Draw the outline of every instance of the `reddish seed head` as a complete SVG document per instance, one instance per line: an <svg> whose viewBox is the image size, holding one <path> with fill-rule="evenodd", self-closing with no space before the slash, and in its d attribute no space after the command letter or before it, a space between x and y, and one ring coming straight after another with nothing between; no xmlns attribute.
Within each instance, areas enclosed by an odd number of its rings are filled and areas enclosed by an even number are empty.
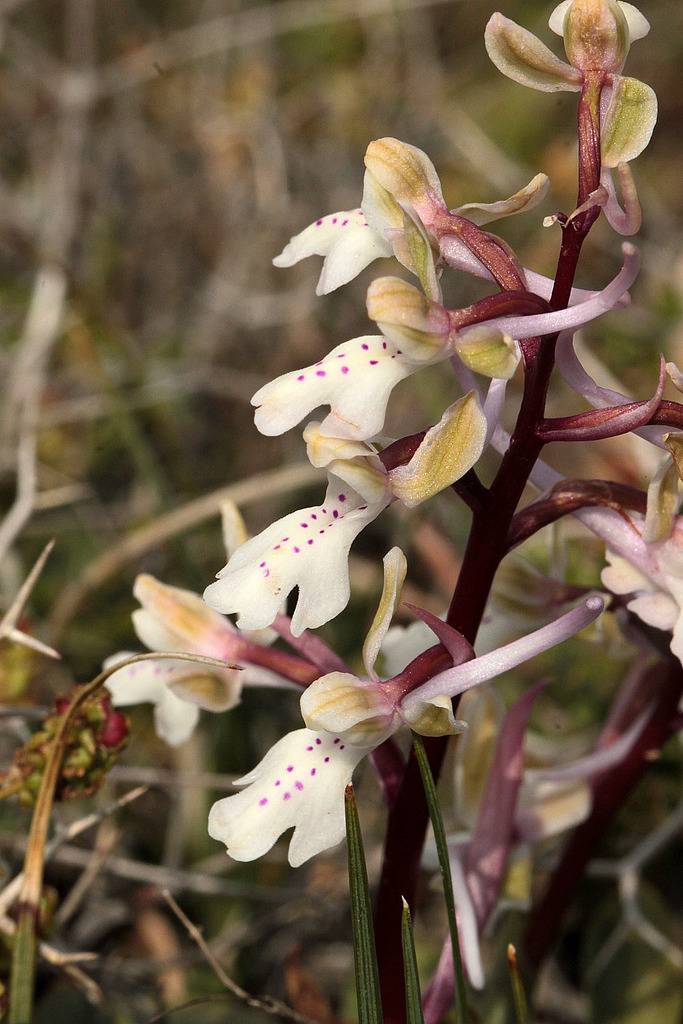
<svg viewBox="0 0 683 1024"><path fill-rule="evenodd" d="M127 738L129 730L128 720L124 714L118 711L110 710L107 715L98 735L98 739L103 746L109 748L115 748L121 745Z"/></svg>

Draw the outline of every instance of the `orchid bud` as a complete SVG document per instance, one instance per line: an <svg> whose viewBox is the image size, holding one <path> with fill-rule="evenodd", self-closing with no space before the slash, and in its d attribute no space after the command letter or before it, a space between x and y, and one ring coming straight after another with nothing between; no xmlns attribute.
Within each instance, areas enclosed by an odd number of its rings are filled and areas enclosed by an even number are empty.
<svg viewBox="0 0 683 1024"><path fill-rule="evenodd" d="M405 722L414 732L427 737L442 737L460 734L466 731L467 725L464 721L456 720L453 712L452 699L446 695L439 695L423 702L417 702L401 714Z"/></svg>
<svg viewBox="0 0 683 1024"><path fill-rule="evenodd" d="M514 374L520 359L519 345L511 336L498 329L490 329L485 325L471 329L455 338L455 349L462 362L474 372L495 379L510 379Z"/></svg>
<svg viewBox="0 0 683 1024"><path fill-rule="evenodd" d="M522 85L544 92L567 91L581 91L582 77L579 71L558 58L545 44L529 31L497 12L490 19L485 30L485 45L490 59L503 74Z"/></svg>
<svg viewBox="0 0 683 1024"><path fill-rule="evenodd" d="M304 691L300 703L302 715L308 728L333 734L349 744L364 747L375 747L394 731L395 708L391 700L377 683L365 682L348 673L334 672L318 679Z"/></svg>
<svg viewBox="0 0 683 1024"><path fill-rule="evenodd" d="M370 142L365 155L365 164L370 174L394 199L400 206L414 209L425 224L429 224L437 213L446 209L438 176L433 165L425 153L415 147L390 137Z"/></svg>
<svg viewBox="0 0 683 1024"><path fill-rule="evenodd" d="M597 70L614 73L622 68L630 47L630 37L628 24L621 6L614 0L573 0L564 19L563 33L566 53L571 64L583 72Z"/></svg>
<svg viewBox="0 0 683 1024"><path fill-rule="evenodd" d="M428 298L412 285L401 279L393 277L378 278L370 285L367 295L367 309L370 319L376 321L383 334L399 348L400 354L416 362L428 362L441 353L448 344L451 326L447 311L442 306Z"/></svg>

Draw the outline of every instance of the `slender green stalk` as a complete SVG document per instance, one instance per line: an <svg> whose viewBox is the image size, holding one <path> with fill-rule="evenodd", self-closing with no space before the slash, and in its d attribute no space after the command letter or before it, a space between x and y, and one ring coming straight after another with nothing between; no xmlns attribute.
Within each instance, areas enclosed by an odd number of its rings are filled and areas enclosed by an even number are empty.
<svg viewBox="0 0 683 1024"><path fill-rule="evenodd" d="M406 1012L408 1024L424 1024L424 1018L422 1010L420 985L411 920L410 908L404 898L403 903L402 926L402 936L404 976L406 999Z"/></svg>
<svg viewBox="0 0 683 1024"><path fill-rule="evenodd" d="M383 1024L383 1018L371 907L366 866L360 824L352 785L348 785L345 794L345 805L348 857L354 955L359 1024Z"/></svg>
<svg viewBox="0 0 683 1024"><path fill-rule="evenodd" d="M413 745L423 784L426 800L435 840L441 873L453 953L455 984L455 1003L457 1024L466 1024L468 1018L466 985L458 934L451 871L447 843L434 780L422 738L413 733Z"/></svg>
<svg viewBox="0 0 683 1024"><path fill-rule="evenodd" d="M528 1010L526 997L517 959L516 949L514 945L510 944L507 950L507 956L514 1002L516 1024L528 1024Z"/></svg>

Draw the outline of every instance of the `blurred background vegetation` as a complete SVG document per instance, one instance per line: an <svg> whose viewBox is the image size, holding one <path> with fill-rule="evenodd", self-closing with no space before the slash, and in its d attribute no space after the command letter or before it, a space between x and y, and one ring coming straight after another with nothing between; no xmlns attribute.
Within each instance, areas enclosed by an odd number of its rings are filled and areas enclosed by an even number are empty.
<svg viewBox="0 0 683 1024"><path fill-rule="evenodd" d="M363 294L371 277L392 268L376 265L339 293L316 299L317 259L277 272L270 263L291 235L323 213L359 205L365 147L370 139L391 134L425 149L435 161L450 205L508 195L542 169L554 182L546 209L505 223L502 231L528 266L552 274L559 231L540 227L543 214L574 208L574 97L530 92L503 79L488 62L482 42L489 0L116 0L0 0L0 87L4 123L0 145L0 511L12 514L17 540L0 530L0 599L6 606L46 540L58 541L32 601L30 628L61 651L60 666L4 642L0 650L0 699L5 705L44 706L74 680L85 681L112 652L137 646L130 622L133 577L143 569L172 584L200 591L224 563L218 511L224 487L245 480L243 511L252 532L319 493L323 482L293 489L274 471L304 463L300 434L264 440L254 430L249 399L258 386L281 372L315 361L341 340L368 332ZM136 709L131 747L108 785L109 796L139 782L153 784L147 795L54 858L47 879L64 896L85 876L82 895L55 929L63 948L88 948L101 955L88 969L106 1000L97 1012L57 973L43 973L37 1021L137 1021L220 986L155 892L160 883L172 889L230 971L248 989L288 997L321 1022L354 1017L343 849L292 873L282 847L254 866L235 866L205 834L207 806L298 718L291 696L249 696L230 716L203 716L201 731L175 754L156 740L147 708ZM645 212L642 276L629 311L612 315L586 332L586 363L608 384L613 376L640 398L653 393L659 352L683 361L683 287L680 62L683 58L683 13L677 0L640 4L654 31L632 49L628 71L655 86L662 107L655 140L635 169ZM681 914L680 828L643 878L643 904L671 946L657 949L632 932L598 971L590 970L622 912L613 879L589 879L570 919L563 945L538 982L539 1021L681 1024ZM412 588L422 602L440 611L453 584L469 518L448 495L411 516L389 513L360 539L352 560L353 604L323 632L352 663L381 586L380 556L395 542L409 552ZM577 641L503 683L508 696L544 672L556 683L539 704L537 727L590 746L632 653L616 635ZM601 856L619 858L666 819L680 798L680 752L674 742L626 809ZM647 447L611 440L588 450L547 452L563 472L645 485L653 464ZM396 390L387 433L405 433L433 423L454 394L448 374L430 369ZM601 288L620 263L619 244L601 222L588 244L578 284ZM445 924L427 872L417 931L424 968L434 965ZM569 581L598 584L601 549L569 529L564 535ZM4 807L0 833L2 868L16 871L28 814ZM383 810L369 777L361 790L372 874L378 865ZM509 994L492 953L493 980L479 1010L486 1022L504 1021ZM505 0L502 12L544 36L548 4ZM446 282L449 305L462 305L486 293L483 283L453 276ZM204 1020L259 1021L259 1012L223 1002L201 1007ZM524 912L513 908L499 918L492 941L494 951L520 930ZM31 723L23 716L6 718L1 738L4 763ZM577 399L556 385L552 411L577 410ZM535 864L540 879L557 852L552 843ZM530 551L542 570L553 560L544 543ZM90 804L61 810L64 821L84 814Z"/></svg>

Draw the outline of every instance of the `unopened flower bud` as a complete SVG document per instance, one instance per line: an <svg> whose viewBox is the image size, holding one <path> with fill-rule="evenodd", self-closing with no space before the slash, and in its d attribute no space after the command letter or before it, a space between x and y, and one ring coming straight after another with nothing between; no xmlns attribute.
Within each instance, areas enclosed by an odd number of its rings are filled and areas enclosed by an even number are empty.
<svg viewBox="0 0 683 1024"><path fill-rule="evenodd" d="M474 372L495 379L510 379L514 374L520 359L519 345L511 336L498 329L490 329L485 324L469 330L456 338L455 349L462 362Z"/></svg>
<svg viewBox="0 0 683 1024"><path fill-rule="evenodd" d="M438 176L433 165L425 153L415 147L389 137L370 142L365 155L365 164L371 176L403 207L410 207L417 212L425 225L429 225L438 211L442 211L445 207Z"/></svg>
<svg viewBox="0 0 683 1024"><path fill-rule="evenodd" d="M383 334L398 346L402 355L416 362L428 362L442 353L448 343L451 326L447 311L439 304L429 299L415 287L402 279L394 277L376 279L370 286L367 295L367 309L370 319L376 321Z"/></svg>
<svg viewBox="0 0 683 1024"><path fill-rule="evenodd" d="M610 73L618 72L624 65L630 46L630 34L627 20L621 7L615 0L574 0L566 13L563 32L566 53L571 65L583 71L601 70Z"/></svg>

